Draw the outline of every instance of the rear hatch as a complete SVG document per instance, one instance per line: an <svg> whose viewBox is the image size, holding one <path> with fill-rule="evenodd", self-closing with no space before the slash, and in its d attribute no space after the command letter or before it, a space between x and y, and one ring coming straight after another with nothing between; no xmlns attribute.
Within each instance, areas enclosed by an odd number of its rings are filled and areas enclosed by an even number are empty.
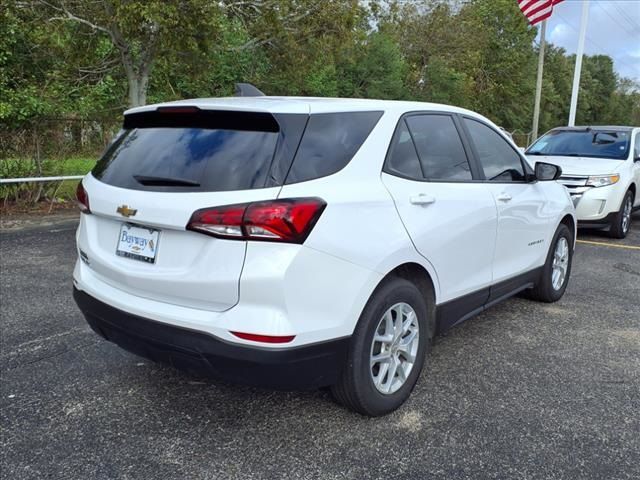
<svg viewBox="0 0 640 480"><path fill-rule="evenodd" d="M247 242L215 238L185 229L194 211L207 207L273 199L277 196L308 116L289 114L279 123L276 115L257 112L207 111L183 106L131 114L125 117L124 130L83 182L92 214L84 214L78 236L79 255L100 280L134 295L183 306L218 311L226 310L237 303L240 278ZM280 123L288 127L286 136Z"/></svg>

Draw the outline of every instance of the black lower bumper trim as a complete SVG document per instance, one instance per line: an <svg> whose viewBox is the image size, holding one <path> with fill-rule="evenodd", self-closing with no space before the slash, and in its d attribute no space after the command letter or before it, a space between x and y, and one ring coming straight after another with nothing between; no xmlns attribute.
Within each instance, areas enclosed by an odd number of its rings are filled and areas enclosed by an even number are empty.
<svg viewBox="0 0 640 480"><path fill-rule="evenodd" d="M337 380L340 371L346 363L350 337L305 346L273 350L266 348L241 346L224 341L206 333L187 329L136 316L110 306L79 290L74 287L74 299L93 330L104 338L137 355L184 370L199 374L203 374L231 382L287 390L311 389L334 384Z"/></svg>
<svg viewBox="0 0 640 480"><path fill-rule="evenodd" d="M609 214L601 219L597 220L586 220L584 221L578 220L578 228L595 228L593 229L604 228L610 226L617 212L614 212Z"/></svg>

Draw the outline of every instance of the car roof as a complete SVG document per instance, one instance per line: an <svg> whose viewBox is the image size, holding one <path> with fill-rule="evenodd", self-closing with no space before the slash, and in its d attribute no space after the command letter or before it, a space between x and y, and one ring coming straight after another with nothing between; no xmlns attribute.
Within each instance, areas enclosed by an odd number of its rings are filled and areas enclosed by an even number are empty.
<svg viewBox="0 0 640 480"><path fill-rule="evenodd" d="M394 111L398 112L421 111L435 111L452 112L472 115L478 117L477 113L464 109L448 105L433 103L384 100L315 97L260 96L258 97L233 97L189 99L148 105L127 110L125 115L147 111L153 111L159 107L174 106L195 106L202 109L211 110L255 111L274 113L298 113L305 114L362 111Z"/></svg>

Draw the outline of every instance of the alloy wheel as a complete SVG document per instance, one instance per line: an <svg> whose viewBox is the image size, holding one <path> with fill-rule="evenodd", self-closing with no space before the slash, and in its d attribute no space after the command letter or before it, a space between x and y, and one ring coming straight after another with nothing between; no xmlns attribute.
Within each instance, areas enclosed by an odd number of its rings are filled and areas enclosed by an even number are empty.
<svg viewBox="0 0 640 480"><path fill-rule="evenodd" d="M628 195L624 207L622 217L622 229L623 233L627 233L629 229L631 221L632 203L632 198Z"/></svg>
<svg viewBox="0 0 640 480"><path fill-rule="evenodd" d="M375 330L370 353L370 374L376 389L383 394L393 394L404 385L414 366L419 346L419 327L417 315L412 307L406 303L397 303L391 307L384 313Z"/></svg>
<svg viewBox="0 0 640 480"><path fill-rule="evenodd" d="M561 289L564 284L567 274L569 262L569 243L565 237L560 237L557 242L556 245L553 258L552 271L552 286L557 291Z"/></svg>

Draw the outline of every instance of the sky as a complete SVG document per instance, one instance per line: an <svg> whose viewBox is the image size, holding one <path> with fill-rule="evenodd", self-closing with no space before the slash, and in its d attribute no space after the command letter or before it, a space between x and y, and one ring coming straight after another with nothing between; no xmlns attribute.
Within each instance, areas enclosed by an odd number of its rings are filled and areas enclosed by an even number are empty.
<svg viewBox="0 0 640 480"><path fill-rule="evenodd" d="M586 33L585 55L604 54L611 56L614 61L614 67L619 76L631 78L640 83L640 0L589 0L589 14ZM565 48L569 53L576 53L582 12L583 0L565 0L554 7L553 13L547 24L547 41L557 46Z"/></svg>

